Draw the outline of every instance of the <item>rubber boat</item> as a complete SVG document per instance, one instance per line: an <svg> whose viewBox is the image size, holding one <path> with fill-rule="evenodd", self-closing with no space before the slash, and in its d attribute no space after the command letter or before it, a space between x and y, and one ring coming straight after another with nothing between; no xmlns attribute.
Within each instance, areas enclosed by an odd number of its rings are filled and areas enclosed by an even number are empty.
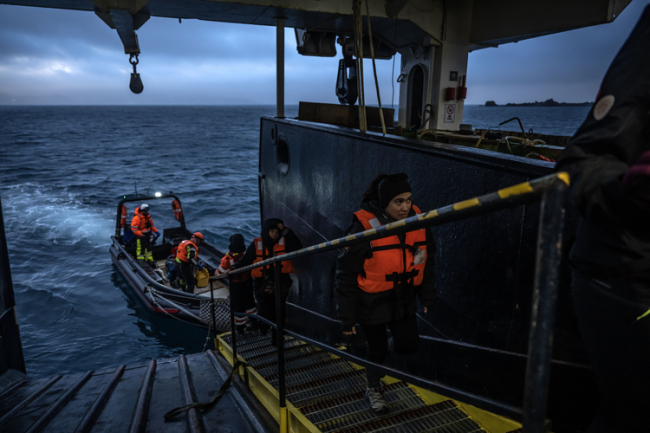
<svg viewBox="0 0 650 433"><path fill-rule="evenodd" d="M124 196L117 206L117 213L115 234L111 236L112 243L109 250L113 263L128 285L131 292L144 306L157 314L183 321L205 328L215 327L219 332L229 330L229 289L224 280L212 281L201 277L193 293L185 293L175 285L173 266L175 249L182 241L190 238L193 232L187 230L179 198L172 194L164 195L156 192L155 196L142 195ZM152 241L153 264L136 259L136 247L130 225L135 209L142 203L152 203L155 224L155 209L161 209L165 201L170 204L177 226L158 229L162 235L158 238L158 242ZM199 260L211 276L218 266L224 254L205 241L201 244ZM210 311L211 302L215 305L213 317Z"/></svg>

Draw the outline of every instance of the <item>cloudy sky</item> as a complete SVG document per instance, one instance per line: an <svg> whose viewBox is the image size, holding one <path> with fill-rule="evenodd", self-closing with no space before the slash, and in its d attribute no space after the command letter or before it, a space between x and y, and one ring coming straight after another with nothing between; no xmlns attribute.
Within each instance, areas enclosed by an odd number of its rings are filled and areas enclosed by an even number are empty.
<svg viewBox="0 0 650 433"><path fill-rule="evenodd" d="M142 54L138 68L146 88L141 95L132 95L128 88L131 69L117 34L92 13L0 5L0 104L275 104L275 28L185 20L181 23L173 19L151 18L138 32ZM564 102L593 101L606 69L650 0L634 0L613 23L472 52L469 57L467 104L483 104L487 99L502 103L553 99ZM334 91L339 55L335 58L316 58L299 56L296 51L293 29L286 29L286 103L297 104L299 100L338 103ZM393 61L379 60L378 71L383 105L391 105ZM376 103L370 61L365 65L368 103ZM398 86L395 86L395 104L398 99Z"/></svg>

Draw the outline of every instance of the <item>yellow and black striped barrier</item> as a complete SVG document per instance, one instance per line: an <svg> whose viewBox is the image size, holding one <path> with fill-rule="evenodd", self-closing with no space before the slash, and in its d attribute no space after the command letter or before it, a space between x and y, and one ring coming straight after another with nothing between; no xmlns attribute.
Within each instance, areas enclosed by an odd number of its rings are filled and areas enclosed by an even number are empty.
<svg viewBox="0 0 650 433"><path fill-rule="evenodd" d="M563 183L567 187L571 181L567 172L561 172L499 190L494 192L432 210L398 221L382 226L301 249L234 270L227 274L210 278L214 280L252 270L259 267L272 265L278 262L289 260L334 249L342 248L355 244L407 232L425 227L429 227L463 219L469 217L535 201L552 186L557 183Z"/></svg>

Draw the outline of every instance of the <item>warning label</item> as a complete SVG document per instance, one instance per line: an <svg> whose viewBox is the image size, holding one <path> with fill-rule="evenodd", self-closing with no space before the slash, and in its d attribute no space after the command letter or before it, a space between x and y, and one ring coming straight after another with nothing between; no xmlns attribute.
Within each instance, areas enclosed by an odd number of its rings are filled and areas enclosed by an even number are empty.
<svg viewBox="0 0 650 433"><path fill-rule="evenodd" d="M445 115L444 122L447 123L454 123L455 121L455 110L456 104L446 104L445 107Z"/></svg>

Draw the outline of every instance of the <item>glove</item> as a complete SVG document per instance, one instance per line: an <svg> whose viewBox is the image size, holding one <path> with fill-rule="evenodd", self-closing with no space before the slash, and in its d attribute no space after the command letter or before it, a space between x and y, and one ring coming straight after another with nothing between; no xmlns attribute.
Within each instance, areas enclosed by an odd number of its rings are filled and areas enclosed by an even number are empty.
<svg viewBox="0 0 650 433"><path fill-rule="evenodd" d="M197 261L197 269L199 270L203 270L204 266L203 265L200 261Z"/></svg>
<svg viewBox="0 0 650 433"><path fill-rule="evenodd" d="M157 239L161 236L160 235L158 232L153 232L153 234L156 240Z"/></svg>
<svg viewBox="0 0 650 433"><path fill-rule="evenodd" d="M625 173L622 180L622 184L624 189L642 203L646 205L650 204L650 151L646 151Z"/></svg>

